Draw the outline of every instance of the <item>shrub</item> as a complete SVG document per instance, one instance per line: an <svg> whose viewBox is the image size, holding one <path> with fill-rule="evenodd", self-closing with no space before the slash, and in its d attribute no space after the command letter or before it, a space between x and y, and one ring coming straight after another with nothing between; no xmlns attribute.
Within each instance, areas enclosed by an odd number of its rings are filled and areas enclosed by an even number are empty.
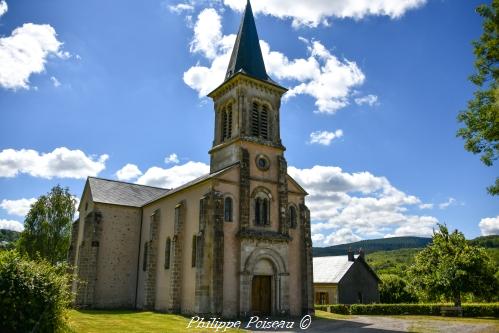
<svg viewBox="0 0 499 333"><path fill-rule="evenodd" d="M63 266L55 267L45 261L36 262L22 257L16 252L12 251L2 251L0 255L0 332L58 332L66 327L65 320L66 310L71 302L71 294L69 290L69 279L66 273L67 267Z"/></svg>
<svg viewBox="0 0 499 333"><path fill-rule="evenodd" d="M398 303L414 303L418 301L417 296L411 293L405 280L397 275L391 274L379 275L382 282L379 287L380 299L381 303L391 304Z"/></svg>
<svg viewBox="0 0 499 333"><path fill-rule="evenodd" d="M437 304L372 304L368 305L362 304L355 304L350 306L350 313L360 315L405 315L403 314L412 315L440 315L440 309L441 305Z"/></svg>
<svg viewBox="0 0 499 333"><path fill-rule="evenodd" d="M336 304L332 305L330 305L330 312L333 313L346 315L350 314L350 310L348 305Z"/></svg>
<svg viewBox="0 0 499 333"><path fill-rule="evenodd" d="M448 307L452 305L448 304L354 304L352 305L321 305L316 307L317 310L328 311L340 314L363 315L418 315L441 316L441 307ZM480 303L476 304L466 304L462 305L462 311L463 317L494 317L499 318L499 303Z"/></svg>
<svg viewBox="0 0 499 333"><path fill-rule="evenodd" d="M466 304L462 305L463 315L465 317L494 317L499 318L499 303L493 303L491 304Z"/></svg>

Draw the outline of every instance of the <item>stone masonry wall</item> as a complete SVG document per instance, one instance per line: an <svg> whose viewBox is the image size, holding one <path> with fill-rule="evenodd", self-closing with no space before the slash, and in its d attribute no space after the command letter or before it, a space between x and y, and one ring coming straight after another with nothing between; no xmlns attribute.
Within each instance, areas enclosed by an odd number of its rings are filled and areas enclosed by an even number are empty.
<svg viewBox="0 0 499 333"><path fill-rule="evenodd" d="M301 234L303 235L302 242L303 248L301 261L304 266L302 269L302 314L313 314L314 312L313 278L313 269L312 246L310 216L310 212L307 206L301 203L300 208Z"/></svg>
<svg viewBox="0 0 499 333"><path fill-rule="evenodd" d="M279 232L285 235L289 235L288 214L288 198L287 171L287 164L286 159L282 156L278 156L278 187L279 221Z"/></svg>
<svg viewBox="0 0 499 333"><path fill-rule="evenodd" d="M174 234L172 242L172 269L170 285L170 298L168 310L175 313L180 313L181 309L182 281L182 250L183 244L182 240L184 239L183 234L186 212L185 202L183 201L177 205L176 209L174 225Z"/></svg>
<svg viewBox="0 0 499 333"><path fill-rule="evenodd" d="M221 314L223 310L223 277L224 253L223 212L223 197L220 193L214 192L210 192L201 200L200 223L200 233L197 238L196 273L196 288L195 295L196 299L195 306L196 313L201 314Z"/></svg>
<svg viewBox="0 0 499 333"><path fill-rule="evenodd" d="M243 230L249 228L250 218L250 158L248 150L242 148L241 151L240 176L240 191L239 202L240 206L239 211L239 215L240 229Z"/></svg>
<svg viewBox="0 0 499 333"><path fill-rule="evenodd" d="M97 270L97 261L99 249L99 244L101 232L102 229L100 224L101 220L101 213L97 211L93 211L86 216L84 220L85 225L84 230L83 241L80 247L78 265L78 278L77 287L76 306L81 307L92 307L94 304L95 290Z"/></svg>
<svg viewBox="0 0 499 333"><path fill-rule="evenodd" d="M156 297L156 283L157 265L158 251L159 233L160 215L160 211L157 209L151 217L150 222L150 240L147 244L148 248L147 257L146 278L145 287L145 308L149 310L154 310Z"/></svg>

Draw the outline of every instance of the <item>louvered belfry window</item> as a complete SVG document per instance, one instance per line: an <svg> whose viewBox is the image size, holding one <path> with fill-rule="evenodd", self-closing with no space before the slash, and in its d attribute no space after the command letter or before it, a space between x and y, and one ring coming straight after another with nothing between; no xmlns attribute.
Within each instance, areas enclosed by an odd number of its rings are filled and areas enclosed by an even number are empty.
<svg viewBox="0 0 499 333"><path fill-rule="evenodd" d="M269 138L269 110L267 105L254 102L252 109L251 126L251 130L252 136L259 137L268 140Z"/></svg>
<svg viewBox="0 0 499 333"><path fill-rule="evenodd" d="M233 110L232 104L230 104L222 110L222 136L221 141L223 142L232 137L233 112L232 108Z"/></svg>

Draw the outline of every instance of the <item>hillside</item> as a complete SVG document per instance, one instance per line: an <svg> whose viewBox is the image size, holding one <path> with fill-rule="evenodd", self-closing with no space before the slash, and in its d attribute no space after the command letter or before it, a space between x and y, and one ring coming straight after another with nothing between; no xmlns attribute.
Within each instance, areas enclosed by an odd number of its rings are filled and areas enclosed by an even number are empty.
<svg viewBox="0 0 499 333"><path fill-rule="evenodd" d="M387 274L395 274L403 277L408 267L414 263L414 256L431 242L431 238L407 237L392 238L368 240L322 248L313 248L313 252L314 256L326 256L345 255L349 249L356 250L360 248L364 249L366 253L366 260L378 275ZM468 241L472 244L486 248L489 255L499 268L499 235L482 236Z"/></svg>
<svg viewBox="0 0 499 333"><path fill-rule="evenodd" d="M349 249L356 250L362 248L366 254L381 251L391 251L400 249L417 248L422 248L431 242L431 238L413 237L394 237L392 238L388 238L368 240L345 244L319 248L313 248L313 253L314 257L345 255Z"/></svg>
<svg viewBox="0 0 499 333"><path fill-rule="evenodd" d="M17 241L20 235L20 233L15 231L10 230L0 229L0 249L11 248L13 247L13 242Z"/></svg>

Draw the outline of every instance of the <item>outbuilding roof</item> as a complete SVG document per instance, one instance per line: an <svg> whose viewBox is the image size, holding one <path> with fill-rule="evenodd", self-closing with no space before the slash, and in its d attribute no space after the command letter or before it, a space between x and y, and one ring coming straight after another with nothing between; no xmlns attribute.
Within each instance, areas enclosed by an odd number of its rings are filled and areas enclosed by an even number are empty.
<svg viewBox="0 0 499 333"><path fill-rule="evenodd" d="M354 263L354 261L348 261L348 255L343 256L315 257L313 259L313 278L314 283L339 283L340 281ZM354 255L356 261L359 255Z"/></svg>
<svg viewBox="0 0 499 333"><path fill-rule="evenodd" d="M358 262L363 265L373 276L379 283L381 281L375 272L365 260L363 255L356 254L353 261L348 261L348 255L342 256L314 257L313 260L313 267L314 283L325 283L334 284L339 283L349 270L354 263Z"/></svg>
<svg viewBox="0 0 499 333"><path fill-rule="evenodd" d="M93 177L88 177L88 185L94 202L126 206L135 207L141 207L146 203L164 195L169 192L169 189L160 188L123 182Z"/></svg>

